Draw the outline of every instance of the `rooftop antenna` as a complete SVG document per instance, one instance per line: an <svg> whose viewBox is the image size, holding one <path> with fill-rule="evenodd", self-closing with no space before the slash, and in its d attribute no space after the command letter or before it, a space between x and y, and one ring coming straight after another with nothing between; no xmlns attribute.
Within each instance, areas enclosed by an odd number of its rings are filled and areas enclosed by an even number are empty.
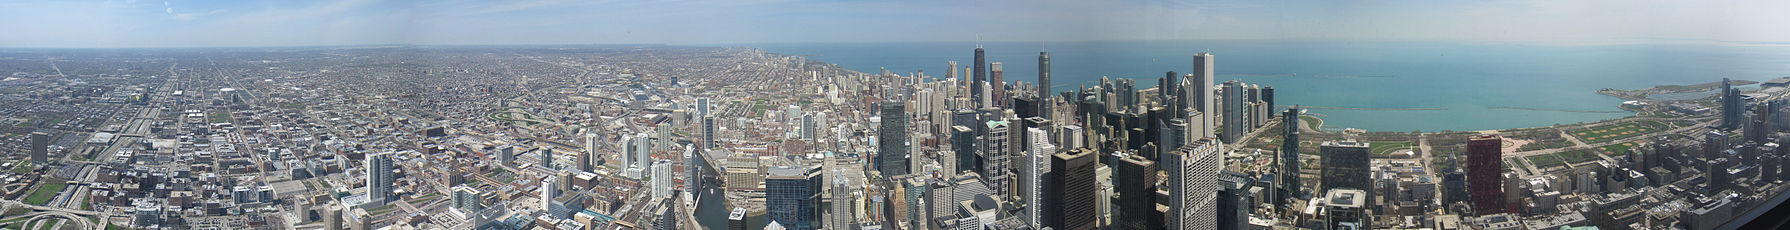
<svg viewBox="0 0 1790 230"><path fill-rule="evenodd" d="M977 41L976 46L976 48L983 48L981 43L982 41L982 40L979 34L975 36Z"/></svg>

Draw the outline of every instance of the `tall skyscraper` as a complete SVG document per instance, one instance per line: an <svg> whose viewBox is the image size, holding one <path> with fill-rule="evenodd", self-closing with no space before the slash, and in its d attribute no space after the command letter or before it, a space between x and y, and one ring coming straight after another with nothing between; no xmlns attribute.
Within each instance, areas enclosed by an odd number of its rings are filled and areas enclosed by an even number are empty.
<svg viewBox="0 0 1790 230"><path fill-rule="evenodd" d="M684 164L685 174L684 178L685 186L684 190L689 192L692 200L700 200L700 195L707 191L703 179L704 175L703 170L709 167L707 161L703 156L707 150L697 150L689 147L692 145L685 145L686 159Z"/></svg>
<svg viewBox="0 0 1790 230"><path fill-rule="evenodd" d="M1253 180L1247 175L1235 172L1223 171L1218 178L1220 187L1217 195L1217 229L1224 230L1239 230L1250 229L1249 214L1253 209L1252 194L1248 191L1252 188Z"/></svg>
<svg viewBox="0 0 1790 230"><path fill-rule="evenodd" d="M585 147L584 151L577 157L576 168L581 171L588 172L593 171L592 158L598 157L600 153L600 144L603 141L600 135L594 132L588 132L584 135Z"/></svg>
<svg viewBox="0 0 1790 230"><path fill-rule="evenodd" d="M553 175L549 174L544 178L540 187L541 195L540 193L541 199L540 205L541 210L553 210L553 200L560 196L563 188L559 187L561 180L565 180L565 178L561 178L557 175Z"/></svg>
<svg viewBox="0 0 1790 230"><path fill-rule="evenodd" d="M1193 71L1188 76L1186 83L1182 88L1188 94L1187 98L1192 100L1193 109L1205 115L1200 126L1205 128L1198 138L1216 137L1212 130L1216 128L1215 119L1218 114L1213 99L1215 95L1213 91L1215 74L1214 70L1214 55L1202 51L1194 56Z"/></svg>
<svg viewBox="0 0 1790 230"><path fill-rule="evenodd" d="M1160 179L1156 162L1134 154L1122 157L1117 161L1114 182L1116 197L1111 199L1117 200L1117 210L1112 213L1114 217L1114 225L1119 226L1123 229L1153 229L1163 226L1163 214L1156 210L1157 203L1155 197L1157 189L1156 185Z"/></svg>
<svg viewBox="0 0 1790 230"><path fill-rule="evenodd" d="M951 167L947 167L946 178L955 178L955 174L960 171L964 171L975 170L980 161L977 154L975 129L964 126L951 126L951 147L955 156L955 161Z"/></svg>
<svg viewBox="0 0 1790 230"><path fill-rule="evenodd" d="M513 145L506 145L499 147L498 159L503 165L510 166L515 166L515 151L517 147Z"/></svg>
<svg viewBox="0 0 1790 230"><path fill-rule="evenodd" d="M696 106L697 113L697 117L708 117L709 115L710 105L709 98L698 98Z"/></svg>
<svg viewBox="0 0 1790 230"><path fill-rule="evenodd" d="M1320 147L1322 173L1320 179L1322 186L1319 191L1329 191L1340 188L1355 189L1371 192L1373 186L1371 181L1369 144L1365 142L1343 141L1341 142L1324 142Z"/></svg>
<svg viewBox="0 0 1790 230"><path fill-rule="evenodd" d="M716 119L714 116L704 116L701 121L702 129L702 140L700 140L699 146L704 149L715 148L716 138L718 130Z"/></svg>
<svg viewBox="0 0 1790 230"><path fill-rule="evenodd" d="M1273 189L1272 205L1277 208L1284 208L1290 198L1296 196L1303 191L1303 187L1300 183L1299 139L1300 121L1298 117L1301 109L1296 106L1283 112L1283 140L1276 162L1278 169L1276 181L1278 187Z"/></svg>
<svg viewBox="0 0 1790 230"><path fill-rule="evenodd" d="M394 176L392 172L394 166L391 153L380 153L378 154L370 155L366 157L368 197L375 203L382 204L392 201L391 197L395 180Z"/></svg>
<svg viewBox="0 0 1790 230"><path fill-rule="evenodd" d="M1737 90L1732 88L1728 78L1723 78L1720 98L1721 106L1721 128L1728 129L1738 128L1742 124L1743 103Z"/></svg>
<svg viewBox="0 0 1790 230"><path fill-rule="evenodd" d="M879 130L878 142L877 169L885 177L891 177L899 175L905 175L909 173L908 157L909 147L907 141L909 139L907 129L907 117L904 103L899 101L889 101L881 104L881 126Z"/></svg>
<svg viewBox="0 0 1790 230"><path fill-rule="evenodd" d="M990 63L990 89L992 90L991 94L996 106L1006 108L1011 102L1011 98L1006 93L1003 75L1004 71L1001 62Z"/></svg>
<svg viewBox="0 0 1790 230"><path fill-rule="evenodd" d="M557 170L552 166L553 160L553 150L551 146L542 146L537 150L539 158L539 162L541 167L553 170Z"/></svg>
<svg viewBox="0 0 1790 230"><path fill-rule="evenodd" d="M765 178L765 205L770 221L781 223L789 229L816 229L816 224L819 220L819 208L821 184L819 179L821 175L819 168L813 167L780 166L769 170L769 174Z"/></svg>
<svg viewBox="0 0 1790 230"><path fill-rule="evenodd" d="M634 147L638 148L634 151L633 167L644 169L648 168L653 162L652 154L654 151L653 143L650 136L646 133L638 133L635 138L636 143Z"/></svg>
<svg viewBox="0 0 1790 230"><path fill-rule="evenodd" d="M982 171L978 173L983 176L993 194L1004 196L1013 195L1012 186L1012 165L1010 165L1011 147L1011 127L1008 121L995 119L985 123L985 134L981 135L982 139L978 158L982 160Z"/></svg>
<svg viewBox="0 0 1790 230"><path fill-rule="evenodd" d="M1480 135L1469 138L1467 149L1468 154L1467 183L1472 207L1477 215L1484 215L1504 212L1506 205L1503 201L1504 191L1502 187L1503 181L1501 170L1502 141L1498 135Z"/></svg>
<svg viewBox="0 0 1790 230"><path fill-rule="evenodd" d="M1045 199L1053 201L1044 211L1045 214L1041 217L1045 227L1050 227L1054 229L1094 229L1098 219L1097 208L1097 202L1100 198L1096 192L1099 186L1095 176L1095 170L1098 165L1094 150L1083 148L1056 154L1051 158L1051 174L1045 184Z"/></svg>
<svg viewBox="0 0 1790 230"><path fill-rule="evenodd" d="M984 50L979 43L974 51L973 73L972 88L972 96L978 100L982 100L986 98L985 86L988 87L986 73L987 63L984 54ZM987 104L980 104L976 107L988 107L993 105Z"/></svg>
<svg viewBox="0 0 1790 230"><path fill-rule="evenodd" d="M673 165L671 161L666 161L662 160L652 164L650 169L651 173L650 186L652 199L663 199L672 197L673 193L674 181L672 170Z"/></svg>
<svg viewBox="0 0 1790 230"><path fill-rule="evenodd" d="M1205 138L1185 145L1175 151L1165 154L1159 164L1168 178L1164 184L1169 191L1168 203L1169 213L1164 220L1169 229L1216 229L1216 197L1219 186L1217 179L1222 163L1222 145L1215 139Z"/></svg>
<svg viewBox="0 0 1790 230"><path fill-rule="evenodd" d="M30 159L33 163L40 164L48 163L48 151L52 136L45 132L32 132L30 135L31 142Z"/></svg>
<svg viewBox="0 0 1790 230"><path fill-rule="evenodd" d="M957 70L957 61L948 61L948 67L945 72L945 78L950 79L956 80L961 83L966 81L962 79L958 79Z"/></svg>
<svg viewBox="0 0 1790 230"><path fill-rule="evenodd" d="M1040 221L1042 213L1037 210L1043 206L1043 182L1047 179L1043 177L1044 173L1049 171L1050 157L1055 154L1057 148L1050 143L1047 128L1026 128L1026 141L1028 146L1026 154L1021 158L1020 195L1028 208L1024 211L1026 222L1035 226L1041 223Z"/></svg>
<svg viewBox="0 0 1790 230"><path fill-rule="evenodd" d="M1223 95L1223 132L1220 138L1224 143L1236 143L1248 130L1244 121L1245 89L1243 85L1240 81L1232 80L1224 82Z"/></svg>
<svg viewBox="0 0 1790 230"><path fill-rule="evenodd" d="M1039 117L1046 119L1054 119L1053 104L1051 91L1050 70L1050 58L1047 52L1040 52L1039 59L1039 73L1037 90L1038 104L1038 109Z"/></svg>

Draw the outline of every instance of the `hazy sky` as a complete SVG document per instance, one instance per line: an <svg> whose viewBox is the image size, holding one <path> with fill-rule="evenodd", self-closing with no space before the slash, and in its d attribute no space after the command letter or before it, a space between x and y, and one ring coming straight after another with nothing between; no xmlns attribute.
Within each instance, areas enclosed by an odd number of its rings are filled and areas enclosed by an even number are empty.
<svg viewBox="0 0 1790 230"><path fill-rule="evenodd" d="M968 41L980 36L989 41L1272 39L1314 39L1571 44L1596 44L1653 42L1690 42L1777 43L1790 41L1790 0L1702 1L1614 0L1569 1L1553 0L1475 1L1278 1L1014 0L974 1L946 0L873 1L865 0L731 0L595 1L335 0L299 1L267 0L201 1L101 0L0 0L0 47L132 47L281 46L389 44L594 44L619 43L712 44L722 43Z"/></svg>

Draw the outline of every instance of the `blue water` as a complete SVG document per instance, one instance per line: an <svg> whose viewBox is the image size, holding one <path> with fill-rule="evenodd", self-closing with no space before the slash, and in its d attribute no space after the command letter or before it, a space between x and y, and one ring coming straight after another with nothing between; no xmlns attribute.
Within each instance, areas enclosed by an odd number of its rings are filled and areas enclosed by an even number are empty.
<svg viewBox="0 0 1790 230"><path fill-rule="evenodd" d="M1072 90L1082 85L1092 85L1103 76L1136 78L1139 87L1150 87L1167 71L1191 72L1193 54L1207 50L1214 54L1218 82L1234 79L1276 88L1277 104L1366 108L1447 108L1439 111L1383 111L1314 109L1310 111L1325 115L1326 126L1383 131L1463 131L1529 127L1597 121L1633 115L1626 113L1584 113L1487 108L1500 106L1583 111L1616 111L1620 100L1593 92L1602 88L1635 89L1665 84L1692 84L1716 81L1723 77L1760 81L1790 75L1790 47L1705 45L1620 45L1584 46L1427 43L1269 41L1094 41L1086 42L1033 42L983 43L990 62L1005 62L1005 80L1036 82L1036 57L1041 48L1052 53L1054 91ZM921 70L940 78L948 60L970 65L975 44L971 42L925 43L741 44L775 53L816 55L809 59L838 64L852 70L873 73L884 67L899 74Z"/></svg>

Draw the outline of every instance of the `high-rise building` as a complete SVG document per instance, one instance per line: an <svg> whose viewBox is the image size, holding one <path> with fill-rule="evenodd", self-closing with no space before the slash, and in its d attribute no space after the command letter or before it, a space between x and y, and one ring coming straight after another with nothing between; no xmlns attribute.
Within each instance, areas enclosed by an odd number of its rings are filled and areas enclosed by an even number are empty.
<svg viewBox="0 0 1790 230"><path fill-rule="evenodd" d="M1039 59L1039 74L1037 90L1038 104L1038 116L1046 119L1054 119L1053 102L1051 93L1050 68L1050 58L1047 52L1040 52Z"/></svg>
<svg viewBox="0 0 1790 230"><path fill-rule="evenodd" d="M1163 214L1156 210L1157 203L1155 197L1158 183L1160 179L1156 163L1139 155L1132 154L1121 157L1116 162L1113 181L1117 195L1111 199L1118 200L1116 209L1113 213L1114 225L1127 229L1154 229L1163 226Z"/></svg>
<svg viewBox="0 0 1790 230"><path fill-rule="evenodd" d="M1261 95L1261 101L1266 103L1267 112L1271 113L1276 107L1277 109L1274 99L1274 89L1271 87L1262 87L1260 91ZM1271 116L1274 114L1268 114Z"/></svg>
<svg viewBox="0 0 1790 230"><path fill-rule="evenodd" d="M1340 142L1325 142L1320 145L1321 166L1320 183L1322 184L1321 191L1330 191L1334 189L1357 189L1369 192L1371 195L1373 185L1371 180L1369 142L1342 141Z"/></svg>
<svg viewBox="0 0 1790 230"><path fill-rule="evenodd" d="M810 113L811 114L805 114L801 117L800 136L803 140L813 141L817 132L817 126L814 114Z"/></svg>
<svg viewBox="0 0 1790 230"><path fill-rule="evenodd" d="M1226 143L1236 143L1248 129L1244 127L1246 125L1244 121L1245 91L1244 85L1240 81L1233 80L1225 82L1222 90L1223 96L1223 131L1219 139Z"/></svg>
<svg viewBox="0 0 1790 230"><path fill-rule="evenodd" d="M990 63L990 73L989 86L992 91L991 94L996 106L1005 108L1010 103L1011 99L1006 93L1005 89L1005 85L1003 77L1003 70L1001 62Z"/></svg>
<svg viewBox="0 0 1790 230"><path fill-rule="evenodd" d="M31 142L30 159L33 163L40 164L48 163L48 156L49 146L51 142L52 136L45 132L32 132L30 135Z"/></svg>
<svg viewBox="0 0 1790 230"><path fill-rule="evenodd" d="M651 164L651 171L650 187L653 199L663 199L673 197L674 177L672 172L673 162L666 160L662 160Z"/></svg>
<svg viewBox="0 0 1790 230"><path fill-rule="evenodd" d="M909 147L907 141L909 137L907 130L907 116L904 102L890 101L881 104L881 126L879 130L878 142L877 169L885 177L889 177L908 174L910 166L908 160Z"/></svg>
<svg viewBox="0 0 1790 230"><path fill-rule="evenodd" d="M1504 192L1501 171L1502 139L1496 135L1480 135L1469 138L1467 149L1468 154L1467 183L1471 205L1477 216L1504 212L1506 205L1503 201Z"/></svg>
<svg viewBox="0 0 1790 230"><path fill-rule="evenodd" d="M1299 133L1301 125L1299 118L1300 109L1296 106L1283 112L1283 123L1284 135L1276 161L1279 166L1276 181L1278 186L1272 190L1274 194L1271 202L1276 208L1281 208L1288 204L1288 200L1300 193L1303 189L1300 180L1300 167L1299 154L1300 148Z"/></svg>
<svg viewBox="0 0 1790 230"><path fill-rule="evenodd" d="M1011 127L1008 121L995 119L985 123L984 134L980 135L982 139L978 153L982 168L979 174L983 176L985 180L990 187L993 194L1004 196L1013 195L1011 180L1013 180L1011 173L1012 167L1010 160L1011 152Z"/></svg>
<svg viewBox="0 0 1790 230"><path fill-rule="evenodd" d="M481 193L477 190L469 186L461 185L453 187L452 205L451 207L467 216L471 216L483 210L483 205L481 202Z"/></svg>
<svg viewBox="0 0 1790 230"><path fill-rule="evenodd" d="M1369 196L1367 191L1354 189L1335 189L1327 191L1321 205L1325 208L1323 229L1368 229L1370 225L1367 213Z"/></svg>
<svg viewBox="0 0 1790 230"><path fill-rule="evenodd" d="M973 73L972 88L972 98L976 98L976 100L985 102L987 95L986 88L988 85L986 74L987 63L985 59L983 48L978 44L976 49L974 51ZM994 105L983 103L985 104L978 104L977 107L989 107Z"/></svg>
<svg viewBox="0 0 1790 230"><path fill-rule="evenodd" d="M1037 211L1042 205L1043 199L1042 194L1043 182L1047 179L1043 177L1044 173L1049 171L1050 157L1056 153L1056 147L1049 142L1049 133L1043 128L1026 128L1027 143L1028 147L1025 156L1021 158L1020 188L1021 199L1026 203L1025 218L1027 223L1034 225L1040 224L1041 212Z"/></svg>
<svg viewBox="0 0 1790 230"><path fill-rule="evenodd" d="M1250 229L1249 214L1253 208L1253 198L1250 192L1253 182L1249 176L1241 173L1225 171L1218 177L1220 188L1217 195L1217 229L1228 230L1239 230Z"/></svg>
<svg viewBox="0 0 1790 230"><path fill-rule="evenodd" d="M600 151L600 144L602 140L601 136L594 132L587 132L584 136L585 143L584 150L577 158L575 168L581 171L588 172L592 172L593 168L591 160L599 155Z"/></svg>
<svg viewBox="0 0 1790 230"><path fill-rule="evenodd" d="M1206 138L1189 143L1174 151L1163 155L1162 161L1158 163L1168 177L1164 184L1169 192L1168 200L1169 212L1164 220L1169 229L1217 229L1216 197L1219 186L1217 177L1222 166L1222 145L1215 139Z"/></svg>
<svg viewBox="0 0 1790 230"><path fill-rule="evenodd" d="M951 147L953 151L955 161L953 163L952 167L946 167L947 170L945 178L955 178L955 174L960 171L972 171L978 169L977 165L981 162L978 158L975 144L977 139L975 129L964 126L951 126Z"/></svg>
<svg viewBox="0 0 1790 230"><path fill-rule="evenodd" d="M343 230L344 228L343 216L344 210L336 204L328 204L323 215L325 230Z"/></svg>
<svg viewBox="0 0 1790 230"><path fill-rule="evenodd" d="M821 174L819 168L812 167L781 166L769 169L769 173L765 178L765 203L768 217L772 222L782 223L789 229L816 229L816 224L819 220L819 198L821 187L820 178Z"/></svg>
<svg viewBox="0 0 1790 230"><path fill-rule="evenodd" d="M1041 221L1044 227L1049 227L1055 229L1095 229L1098 220L1097 211L1097 202L1099 198L1096 192L1099 186L1096 180L1095 170L1098 165L1094 150L1083 148L1056 154L1051 158L1051 174L1045 184L1044 199L1053 201L1044 210Z"/></svg>
<svg viewBox="0 0 1790 230"><path fill-rule="evenodd" d="M552 170L557 170L557 168L553 167L553 148L550 146L543 146L537 149L539 159L539 165L544 168Z"/></svg>
<svg viewBox="0 0 1790 230"><path fill-rule="evenodd" d="M391 153L381 153L370 155L366 157L368 197L375 203L382 204L393 200L391 197L395 180L393 173L393 161Z"/></svg>
<svg viewBox="0 0 1790 230"><path fill-rule="evenodd" d="M1194 56L1193 63L1194 68L1181 88L1187 94L1186 98L1192 100L1190 104L1194 110L1204 114L1199 126L1204 127L1199 138L1216 137L1213 131L1216 127L1215 118L1219 114L1212 98L1216 96L1213 91L1215 75L1214 70L1214 55L1202 51Z"/></svg>
<svg viewBox="0 0 1790 230"><path fill-rule="evenodd" d="M709 98L697 98L696 108L697 112L696 117L709 117L710 103Z"/></svg>
<svg viewBox="0 0 1790 230"><path fill-rule="evenodd" d="M1742 124L1742 114L1744 111L1743 104L1737 89L1732 89L1729 78L1723 78L1720 98L1721 106L1721 128L1728 129L1738 128Z"/></svg>
<svg viewBox="0 0 1790 230"><path fill-rule="evenodd" d="M561 178L557 175L550 175L545 176L540 187L541 210L553 210L553 201L560 196L563 188L559 187L560 181L566 178Z"/></svg>
<svg viewBox="0 0 1790 230"><path fill-rule="evenodd" d="M701 148L705 149L714 148L716 141L716 137L718 130L716 118L712 116L704 116L701 121L702 129L702 139L699 144Z"/></svg>
<svg viewBox="0 0 1790 230"><path fill-rule="evenodd" d="M510 166L515 166L515 151L517 147L513 145L506 145L499 147L498 159L503 165Z"/></svg>

